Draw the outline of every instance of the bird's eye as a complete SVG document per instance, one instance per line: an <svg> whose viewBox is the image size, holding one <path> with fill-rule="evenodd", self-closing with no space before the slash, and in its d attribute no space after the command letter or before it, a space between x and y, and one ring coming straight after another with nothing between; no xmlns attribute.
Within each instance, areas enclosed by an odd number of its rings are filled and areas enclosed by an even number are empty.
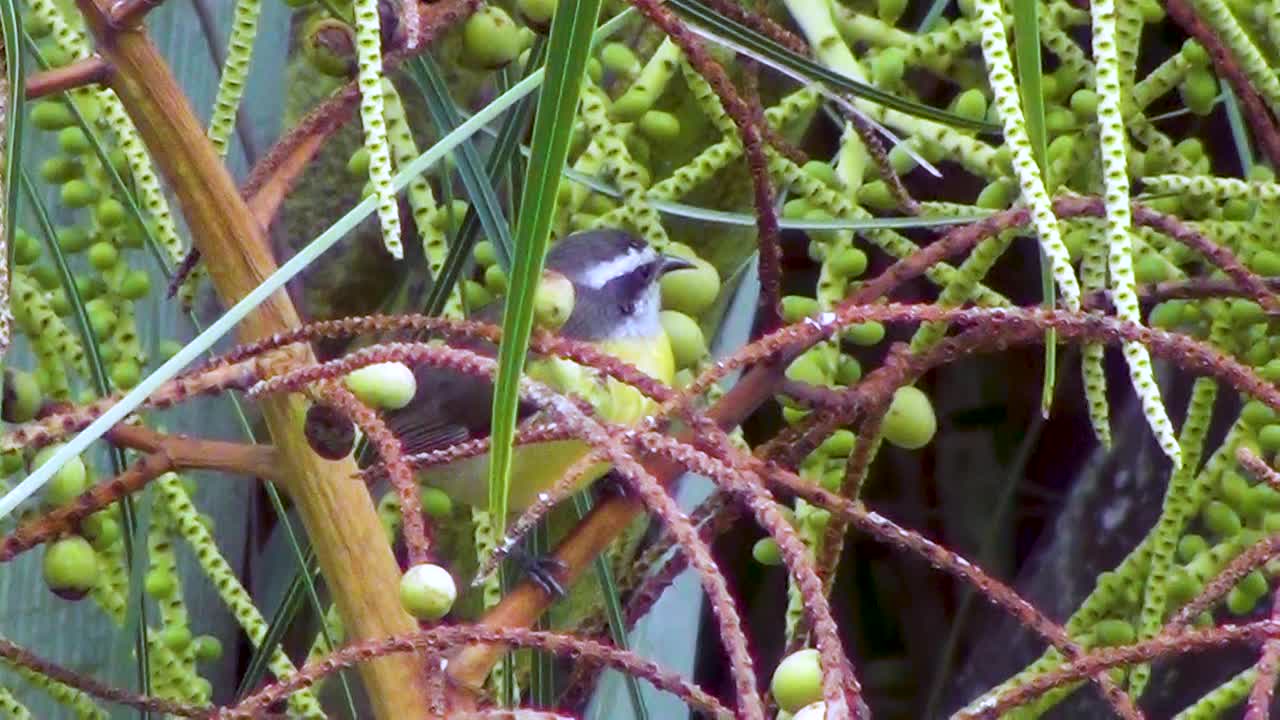
<svg viewBox="0 0 1280 720"><path fill-rule="evenodd" d="M620 305L620 311L625 315L630 315L634 313L637 305L633 302L625 302Z"/></svg>

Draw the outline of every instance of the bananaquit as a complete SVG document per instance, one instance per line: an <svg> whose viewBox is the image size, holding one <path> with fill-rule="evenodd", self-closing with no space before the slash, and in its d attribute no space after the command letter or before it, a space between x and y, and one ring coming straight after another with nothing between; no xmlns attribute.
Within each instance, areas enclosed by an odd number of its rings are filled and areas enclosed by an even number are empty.
<svg viewBox="0 0 1280 720"><path fill-rule="evenodd" d="M546 256L545 269L561 274L574 286L573 310L560 329L561 336L589 342L662 382L671 383L675 370L671 346L660 322L660 279L665 272L693 266L684 259L662 255L642 240L622 230L601 229L569 235L554 245ZM399 437L406 453L421 453L489 435L493 394L490 381L440 368L420 366L414 368L417 392L408 405L387 415L388 427ZM529 375L565 392L574 392L590 401L604 419L621 424L635 424L653 408L635 389L564 360L552 358L529 363ZM554 485L587 450L587 445L577 439L526 444L515 449L508 507L515 513L528 507L540 493ZM456 500L480 507L487 505L488 454L432 468L419 474L419 482L443 490ZM584 485L603 475L608 466L603 463L582 479ZM519 412L522 422L533 414L534 408L522 405ZM495 310L487 308L476 317L497 317Z"/></svg>

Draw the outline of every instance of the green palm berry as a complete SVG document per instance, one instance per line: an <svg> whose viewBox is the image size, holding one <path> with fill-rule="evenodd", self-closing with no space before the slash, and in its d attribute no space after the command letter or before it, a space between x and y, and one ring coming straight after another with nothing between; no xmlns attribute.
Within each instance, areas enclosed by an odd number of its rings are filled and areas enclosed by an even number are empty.
<svg viewBox="0 0 1280 720"><path fill-rule="evenodd" d="M1269 453L1280 450L1280 424L1269 424L1260 428L1258 435L1258 443L1261 449Z"/></svg>
<svg viewBox="0 0 1280 720"><path fill-rule="evenodd" d="M1249 614L1253 610L1257 603L1257 598L1250 595L1237 586L1228 592L1226 600L1226 606L1229 612L1237 616Z"/></svg>
<svg viewBox="0 0 1280 720"><path fill-rule="evenodd" d="M92 239L84 229L78 226L71 226L58 230L56 233L58 243L62 250L67 253L78 253L83 251L89 247Z"/></svg>
<svg viewBox="0 0 1280 720"><path fill-rule="evenodd" d="M1269 588L1268 582L1264 574L1259 570L1253 570L1242 579L1238 585L1241 590L1247 594L1255 598L1260 598L1266 594Z"/></svg>
<svg viewBox="0 0 1280 720"><path fill-rule="evenodd" d="M1268 277L1273 277L1280 276L1280 254L1267 250L1263 250L1256 253L1249 264L1252 269L1259 274Z"/></svg>
<svg viewBox="0 0 1280 720"><path fill-rule="evenodd" d="M485 269L484 278L485 285L493 295L501 295L505 293L507 289L508 279L501 267L495 264Z"/></svg>
<svg viewBox="0 0 1280 720"><path fill-rule="evenodd" d="M56 100L43 100L32 105L30 118L33 124L41 130L54 131L69 127L76 123L73 115L63 102Z"/></svg>
<svg viewBox="0 0 1280 720"><path fill-rule="evenodd" d="M167 626L161 633L160 638L161 642L170 650L176 652L180 652L186 649L192 643L192 634L189 628L186 624L175 624Z"/></svg>
<svg viewBox="0 0 1280 720"><path fill-rule="evenodd" d="M1195 162L1201 159L1205 158L1205 149L1203 143L1197 138L1192 137L1182 140L1175 145L1175 150L1189 162Z"/></svg>
<svg viewBox="0 0 1280 720"><path fill-rule="evenodd" d="M833 434L826 438L820 446L822 453L829 457L845 457L852 451L856 440L855 434L847 429L838 429Z"/></svg>
<svg viewBox="0 0 1280 720"><path fill-rule="evenodd" d="M301 48L303 55L312 67L324 75L344 79L349 77L355 72L357 55L355 33L352 27L335 18L323 15L317 15L303 27Z"/></svg>
<svg viewBox="0 0 1280 720"><path fill-rule="evenodd" d="M551 20L558 4L558 0L517 0L516 9L521 19L534 30L545 33L549 30Z"/></svg>
<svg viewBox="0 0 1280 720"><path fill-rule="evenodd" d="M887 184L881 179L865 183L858 188L857 193L858 202L865 207L885 211L893 209L897 206L897 202Z"/></svg>
<svg viewBox="0 0 1280 720"><path fill-rule="evenodd" d="M882 85L892 85L898 83L904 77L906 66L906 54L901 48L893 47L887 47L871 59L871 74L877 84Z"/></svg>
<svg viewBox="0 0 1280 720"><path fill-rule="evenodd" d="M907 0L876 0L877 15L881 21L891 25L895 24L902 16L907 6Z"/></svg>
<svg viewBox="0 0 1280 720"><path fill-rule="evenodd" d="M24 461L21 451L13 450L0 453L0 474L6 477L13 475L24 467Z"/></svg>
<svg viewBox="0 0 1280 720"><path fill-rule="evenodd" d="M857 359L851 356L842 354L838 361L835 376L836 383L846 386L850 386L858 382L862 376L862 370L860 364Z"/></svg>
<svg viewBox="0 0 1280 720"><path fill-rule="evenodd" d="M890 406L883 419L882 431L886 440L897 447L908 449L918 449L929 443L937 430L937 421L929 398L921 391L913 386L904 386L897 390Z"/></svg>
<svg viewBox="0 0 1280 720"><path fill-rule="evenodd" d="M661 279L662 308L682 312L691 317L698 317L713 305L720 292L720 277L718 271L709 263L699 258L690 258L695 267L668 272Z"/></svg>
<svg viewBox="0 0 1280 720"><path fill-rule="evenodd" d="M537 326L556 331L563 326L573 312L576 294L574 287L567 277L558 272L546 270L536 288L534 299L534 321Z"/></svg>
<svg viewBox="0 0 1280 720"><path fill-rule="evenodd" d="M59 540L47 546L43 561L43 579L50 590L60 597L69 600L77 600L85 596L98 581L99 567L96 554L92 546L82 537L73 535Z"/></svg>
<svg viewBox="0 0 1280 720"><path fill-rule="evenodd" d="M13 247L13 258L16 265L26 266L36 262L42 255L42 245L28 233L18 228L14 234Z"/></svg>
<svg viewBox="0 0 1280 720"><path fill-rule="evenodd" d="M1201 592L1203 585L1194 577L1183 568L1175 568L1170 576L1168 590L1169 598L1172 605L1178 606L1193 598Z"/></svg>
<svg viewBox="0 0 1280 720"><path fill-rule="evenodd" d="M98 221L103 227L110 228L118 227L123 224L126 218L126 214L124 206L120 202L113 198L108 197L100 200L95 209L95 216Z"/></svg>
<svg viewBox="0 0 1280 720"><path fill-rule="evenodd" d="M1253 427L1258 428L1270 423L1276 422L1277 418L1277 413L1271 407L1260 401L1256 400L1249 400L1243 407L1241 413L1241 418L1249 425Z"/></svg>
<svg viewBox="0 0 1280 720"><path fill-rule="evenodd" d="M46 507L60 507L76 499L89 485L87 468L81 457L75 456L62 466L45 486L43 500ZM41 449L32 459L31 466L33 470L48 461L62 445L52 445Z"/></svg>
<svg viewBox="0 0 1280 720"><path fill-rule="evenodd" d="M1220 496L1235 509L1240 510L1250 502L1250 486L1244 477L1233 472L1223 474L1220 484Z"/></svg>
<svg viewBox="0 0 1280 720"><path fill-rule="evenodd" d="M830 163L816 160L809 160L803 164L802 170L812 178L820 181L832 189L839 190L843 188L843 183Z"/></svg>
<svg viewBox="0 0 1280 720"><path fill-rule="evenodd" d="M89 249L88 256L90 264L96 269L100 271L106 271L114 267L119 260L119 252L113 244L106 241L94 243Z"/></svg>
<svg viewBox="0 0 1280 720"><path fill-rule="evenodd" d="M1058 106L1054 106L1047 109L1045 116L1045 126L1048 131L1052 133L1061 133L1070 131L1078 127L1078 123L1075 115L1071 111L1064 107Z"/></svg>
<svg viewBox="0 0 1280 720"><path fill-rule="evenodd" d="M503 67L516 58L525 47L524 37L519 28L505 10L490 4L471 15L465 22L463 28L463 52L462 57L467 64L482 69L497 69Z"/></svg>
<svg viewBox="0 0 1280 720"><path fill-rule="evenodd" d="M72 55L51 39L47 39L38 44L39 50L51 68L59 68L70 64L73 59Z"/></svg>
<svg viewBox="0 0 1280 720"><path fill-rule="evenodd" d="M1085 245L1087 244L1089 237L1089 230L1082 228L1075 228L1063 234L1063 241L1066 246L1071 262L1077 262L1081 259Z"/></svg>
<svg viewBox="0 0 1280 720"><path fill-rule="evenodd" d="M842 338L858 346L874 346L883 340L886 332L883 324L876 321L867 321L849 326L842 333Z"/></svg>
<svg viewBox="0 0 1280 720"><path fill-rule="evenodd" d="M41 40L49 36L52 31L52 24L39 15L29 10L22 14L22 26L33 39L37 40Z"/></svg>
<svg viewBox="0 0 1280 720"><path fill-rule="evenodd" d="M1273 384L1280 383L1280 359L1274 359L1270 361L1259 370L1259 374L1265 379Z"/></svg>
<svg viewBox="0 0 1280 720"><path fill-rule="evenodd" d="M790 295L782 297L781 306L784 321L788 323L796 323L803 319L817 314L820 306L817 299L801 295Z"/></svg>
<svg viewBox="0 0 1280 720"><path fill-rule="evenodd" d="M981 208L998 210L1007 208L1017 196L1018 186L1006 178L1000 178L986 185L975 200L975 205Z"/></svg>
<svg viewBox="0 0 1280 720"><path fill-rule="evenodd" d="M889 151L888 158L891 166L895 173L901 175L905 175L915 168L917 164L916 159L912 156L908 146L904 143L895 146Z"/></svg>
<svg viewBox="0 0 1280 720"><path fill-rule="evenodd" d="M983 120L986 116L988 101L986 96L979 88L972 88L957 95L953 102L953 111L958 115L975 120Z"/></svg>
<svg viewBox="0 0 1280 720"><path fill-rule="evenodd" d="M4 372L4 380L2 404L0 404L0 416L4 421L12 423L22 423L33 419L43 403L42 393L34 376L30 373L12 368L6 368Z"/></svg>
<svg viewBox="0 0 1280 720"><path fill-rule="evenodd" d="M173 573L156 569L152 569L146 573L144 580L144 591L153 598L162 600L172 596L176 588L176 580Z"/></svg>
<svg viewBox="0 0 1280 720"><path fill-rule="evenodd" d="M1098 644L1105 647L1127 645L1133 642L1136 636L1134 626L1129 622L1118 619L1105 619L1097 623L1094 627L1094 636Z"/></svg>
<svg viewBox="0 0 1280 720"><path fill-rule="evenodd" d="M366 178L369 172L370 156L368 149L362 146L355 151L350 157L346 166L348 172L352 175L358 178Z"/></svg>
<svg viewBox="0 0 1280 720"><path fill-rule="evenodd" d="M793 712L822 699L822 672L819 657L819 652L815 649L804 649L791 654L780 662L773 673L770 689L780 708L788 712Z"/></svg>
<svg viewBox="0 0 1280 720"><path fill-rule="evenodd" d="M1069 156L1074 153L1077 135L1073 134L1063 134L1053 139L1049 144L1046 150L1046 161L1051 165Z"/></svg>
<svg viewBox="0 0 1280 720"><path fill-rule="evenodd" d="M1202 511L1202 519L1207 527L1219 537L1231 537L1239 533L1243 526L1242 522L1239 516L1231 507L1220 501L1215 500L1207 503Z"/></svg>
<svg viewBox="0 0 1280 720"><path fill-rule="evenodd" d="M1246 221L1252 219L1256 210L1256 203L1246 199L1238 198L1230 198L1222 205L1222 211L1223 219L1230 221Z"/></svg>
<svg viewBox="0 0 1280 720"><path fill-rule="evenodd" d="M854 278L862 275L866 270L868 263L867 255L857 248L849 247L840 250L831 256L829 263L829 267L832 273L839 277L846 278Z"/></svg>
<svg viewBox="0 0 1280 720"><path fill-rule="evenodd" d="M657 142L672 142L679 137L681 129L680 121L675 115L667 112L655 110L649 110L639 119L638 126L641 132L651 139Z"/></svg>
<svg viewBox="0 0 1280 720"><path fill-rule="evenodd" d="M412 400L417 388L415 376L407 365L397 362L389 362L369 365L358 369L348 374L344 380L347 387L362 402L374 408L392 410L403 408Z"/></svg>
<svg viewBox="0 0 1280 720"><path fill-rule="evenodd" d="M1168 279L1168 267L1166 261L1155 253L1143 253L1134 264L1135 279L1140 283L1147 284L1157 283Z"/></svg>
<svg viewBox="0 0 1280 720"><path fill-rule="evenodd" d="M480 241L475 244L473 248L473 257L479 265L486 268L497 263L497 257L494 245L488 241Z"/></svg>
<svg viewBox="0 0 1280 720"><path fill-rule="evenodd" d="M1197 67L1188 71L1183 81L1178 88L1180 96L1185 106L1194 114L1201 116L1207 116L1213 110L1219 91L1217 80L1212 71L1202 67Z"/></svg>
<svg viewBox="0 0 1280 720"><path fill-rule="evenodd" d="M399 589L400 600L405 609L417 619L430 621L438 620L449 613L457 597L457 589L456 584L449 572L439 565L425 563L412 566L402 577Z"/></svg>
<svg viewBox="0 0 1280 720"><path fill-rule="evenodd" d="M141 378L141 368L135 360L126 358L113 363L110 369L110 377L113 385L117 388L127 390L137 385Z"/></svg>
<svg viewBox="0 0 1280 720"><path fill-rule="evenodd" d="M1069 100L1069 104L1072 111L1080 121L1086 122L1097 116L1098 103L1099 99L1097 93L1090 89L1086 88L1082 88L1073 92Z"/></svg>
<svg viewBox="0 0 1280 720"><path fill-rule="evenodd" d="M463 297L467 307L474 309L486 306L493 301L494 297L482 284L471 280L466 280L463 285Z"/></svg>
<svg viewBox="0 0 1280 720"><path fill-rule="evenodd" d="M677 311L664 310L660 314L661 323L670 343L677 368L683 369L693 367L708 354L708 347L700 326L689 316Z"/></svg>
<svg viewBox="0 0 1280 720"><path fill-rule="evenodd" d="M759 540L753 545L752 552L753 558L762 565L769 566L777 566L781 565L783 561L779 547L772 537L766 537Z"/></svg>
<svg viewBox="0 0 1280 720"><path fill-rule="evenodd" d="M113 148L108 153L108 157L109 163L112 169L122 176L126 176L130 170L130 166L126 155L120 148Z"/></svg>
<svg viewBox="0 0 1280 720"><path fill-rule="evenodd" d="M129 270L120 282L119 292L122 297L128 300L138 300L144 297L150 292L151 284L150 276L144 269Z"/></svg>
<svg viewBox="0 0 1280 720"><path fill-rule="evenodd" d="M93 149L89 139L80 127L67 127L59 131L58 136L58 145L63 152L73 155L82 155L88 153Z"/></svg>
<svg viewBox="0 0 1280 720"><path fill-rule="evenodd" d="M174 356L183 346L183 344L171 339L165 339L160 341L157 347L157 354L162 361L166 361Z"/></svg>
<svg viewBox="0 0 1280 720"><path fill-rule="evenodd" d="M819 352L810 351L801 355L792 362L785 371L786 377L792 381L805 383L818 386L826 384L827 373L821 360Z"/></svg>
<svg viewBox="0 0 1280 720"><path fill-rule="evenodd" d="M450 496L442 490L432 487L423 487L421 493L421 501L424 512L437 519L448 517L452 512L453 502Z"/></svg>
<svg viewBox="0 0 1280 720"><path fill-rule="evenodd" d="M215 661L221 658L223 653L223 648L219 639L211 635L202 635L192 639L192 650L194 655L198 661L207 662Z"/></svg>
<svg viewBox="0 0 1280 720"><path fill-rule="evenodd" d="M625 76L633 76L639 73L642 67L640 61L630 47L620 42L610 42L601 47L599 58L605 70L609 72Z"/></svg>
<svg viewBox="0 0 1280 720"><path fill-rule="evenodd" d="M783 420L789 425L793 425L800 422L809 415L809 411L804 409L783 406L782 410Z"/></svg>
<svg viewBox="0 0 1280 720"><path fill-rule="evenodd" d="M96 188L85 181L80 179L73 179L61 185L60 196L63 204L71 208L83 208L96 202L98 198L98 192Z"/></svg>
<svg viewBox="0 0 1280 720"><path fill-rule="evenodd" d="M1230 302L1230 315L1232 322L1238 325L1250 325L1258 322L1262 320L1266 317L1261 305L1253 301L1244 299L1237 299Z"/></svg>
<svg viewBox="0 0 1280 720"><path fill-rule="evenodd" d="M1188 534L1180 538L1177 547L1177 555L1182 562L1190 562L1199 554L1208 550L1208 543L1203 536L1196 534Z"/></svg>
<svg viewBox="0 0 1280 720"><path fill-rule="evenodd" d="M1274 170L1267 165L1259 163L1253 165L1249 170L1247 174L1247 179L1253 182L1265 183L1270 182L1274 182L1275 178Z"/></svg>
<svg viewBox="0 0 1280 720"><path fill-rule="evenodd" d="M39 167L40 177L45 181L52 184L58 184L66 182L81 176L83 172L83 168L80 162L74 158L61 155L55 155L44 160Z"/></svg>
<svg viewBox="0 0 1280 720"><path fill-rule="evenodd" d="M1187 39L1184 43L1180 51L1184 59L1193 65L1200 67L1207 67L1211 62L1211 58L1207 50L1197 40L1191 39Z"/></svg>

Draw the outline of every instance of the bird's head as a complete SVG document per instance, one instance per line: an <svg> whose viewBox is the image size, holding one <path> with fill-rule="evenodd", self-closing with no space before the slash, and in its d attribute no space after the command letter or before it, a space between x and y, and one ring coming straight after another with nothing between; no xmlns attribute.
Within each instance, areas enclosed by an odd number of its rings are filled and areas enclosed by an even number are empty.
<svg viewBox="0 0 1280 720"><path fill-rule="evenodd" d="M665 272L694 266L688 260L661 254L643 240L622 230L604 229L581 232L567 236L554 245L548 253L545 265L548 270L560 273L574 285L574 309L561 331L565 336L591 341L646 337L656 335L659 329L660 294L659 281Z"/></svg>

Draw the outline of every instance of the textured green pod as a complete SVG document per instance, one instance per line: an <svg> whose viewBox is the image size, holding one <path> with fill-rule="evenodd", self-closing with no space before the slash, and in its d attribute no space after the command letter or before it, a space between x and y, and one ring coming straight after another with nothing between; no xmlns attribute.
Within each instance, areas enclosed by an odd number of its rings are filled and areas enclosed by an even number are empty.
<svg viewBox="0 0 1280 720"><path fill-rule="evenodd" d="M237 0L232 20L232 27L228 43L228 50L223 66L208 130L208 137L220 156L226 156L229 145L229 139L242 98L249 70L254 41L256 37L261 6L260 0Z"/></svg>
<svg viewBox="0 0 1280 720"><path fill-rule="evenodd" d="M369 151L370 164L369 173L377 201L379 219L386 249L396 260L403 257L399 212L393 187L390 148L387 137L382 80L384 75L382 65L380 27L377 0L354 0L354 6L358 69L357 80L361 95L360 114L364 132L364 145Z"/></svg>
<svg viewBox="0 0 1280 720"><path fill-rule="evenodd" d="M627 90L613 102L609 109L610 114L621 120L637 120L649 110L663 93L680 64L681 52L678 46L669 38L665 38L646 63L636 79Z"/></svg>

